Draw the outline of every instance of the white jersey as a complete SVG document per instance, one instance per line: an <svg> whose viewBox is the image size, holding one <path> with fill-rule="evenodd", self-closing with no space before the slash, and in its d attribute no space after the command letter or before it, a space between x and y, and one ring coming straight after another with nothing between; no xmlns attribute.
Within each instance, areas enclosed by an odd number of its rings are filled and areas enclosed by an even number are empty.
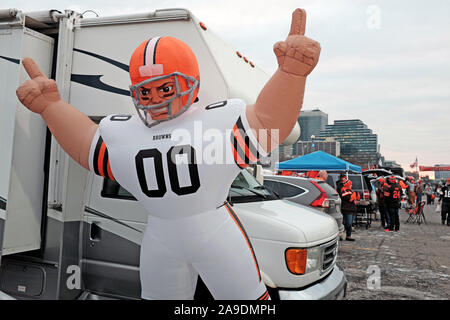
<svg viewBox="0 0 450 320"><path fill-rule="evenodd" d="M160 218L171 219L191 216L218 208L225 202L231 184L240 170L257 161L260 155L266 155L249 126L246 116L246 104L240 99L231 99L206 106L192 106L184 113L178 117L149 128L140 119L137 115L130 116L114 115L105 117L101 122L92 143L89 161L90 169L101 176L115 180L135 197L145 207L149 214Z"/></svg>

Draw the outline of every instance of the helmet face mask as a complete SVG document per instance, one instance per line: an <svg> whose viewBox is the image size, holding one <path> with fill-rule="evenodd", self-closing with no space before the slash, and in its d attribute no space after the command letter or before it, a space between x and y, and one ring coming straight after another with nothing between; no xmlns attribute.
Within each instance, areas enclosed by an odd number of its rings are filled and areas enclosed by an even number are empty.
<svg viewBox="0 0 450 320"><path fill-rule="evenodd" d="M156 125L163 121L166 121L174 118L184 113L193 102L194 92L198 87L199 81L193 77L185 75L179 72L174 72L168 75L167 75L150 78L134 85L130 86L130 93L136 109L141 119L148 128ZM140 89L146 89L147 86L166 79L170 79L175 84L174 95L170 98L166 100L164 97L160 97L161 103L155 104L151 104L151 98L149 104L145 105L141 104L143 96ZM182 92L182 87L180 82L180 78L185 81L187 89ZM159 116L165 106L167 109L167 116ZM177 103L176 99L180 99L179 103ZM186 100L185 104L180 100ZM186 96L186 99L181 99Z"/></svg>

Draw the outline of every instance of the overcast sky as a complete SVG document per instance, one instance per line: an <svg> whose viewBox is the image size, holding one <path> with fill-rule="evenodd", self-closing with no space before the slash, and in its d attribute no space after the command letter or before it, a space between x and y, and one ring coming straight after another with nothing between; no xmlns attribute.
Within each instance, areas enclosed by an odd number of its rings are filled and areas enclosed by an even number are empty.
<svg viewBox="0 0 450 320"><path fill-rule="evenodd" d="M149 11L165 8L187 8L212 30L268 73L273 73L277 66L272 47L275 42L285 39L289 30L292 11L297 7L305 8L308 14L306 35L320 42L322 50L318 65L308 79L303 110L319 108L329 115L329 123L343 119L360 119L377 134L382 154L388 160L395 160L406 168L418 157L420 165L449 164L450 158L450 0L420 0L351 0L257 1L235 0L146 1L128 0L43 0L37 1L1 0L0 8L17 8L23 11L50 9L73 9L80 12L91 10L102 16ZM85 17L95 16L88 12Z"/></svg>

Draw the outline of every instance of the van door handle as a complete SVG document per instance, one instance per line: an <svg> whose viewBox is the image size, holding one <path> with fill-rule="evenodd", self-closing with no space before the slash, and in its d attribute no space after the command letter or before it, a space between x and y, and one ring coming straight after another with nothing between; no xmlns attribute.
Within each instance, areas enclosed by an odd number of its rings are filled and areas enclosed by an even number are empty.
<svg viewBox="0 0 450 320"><path fill-rule="evenodd" d="M102 230L99 222L92 222L90 226L90 231L89 236L91 241L100 241L102 236Z"/></svg>

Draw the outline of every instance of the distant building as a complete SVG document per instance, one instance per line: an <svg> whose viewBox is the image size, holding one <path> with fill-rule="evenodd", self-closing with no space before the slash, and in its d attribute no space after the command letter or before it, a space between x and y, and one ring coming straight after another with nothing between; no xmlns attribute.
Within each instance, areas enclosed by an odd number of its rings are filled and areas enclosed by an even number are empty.
<svg viewBox="0 0 450 320"><path fill-rule="evenodd" d="M320 131L319 138L334 138L335 140L340 142L340 158L366 169L378 164L381 156L380 157L377 135L372 132L361 120L357 119L351 120L335 120L334 124L326 125L324 130Z"/></svg>
<svg viewBox="0 0 450 320"><path fill-rule="evenodd" d="M340 143L333 139L324 140L302 141L297 141L297 156L305 155L319 150L325 152L334 156L339 157L340 155Z"/></svg>
<svg viewBox="0 0 450 320"><path fill-rule="evenodd" d="M401 167L400 163L399 165L395 160L385 160L384 162L384 166L389 167Z"/></svg>
<svg viewBox="0 0 450 320"><path fill-rule="evenodd" d="M293 145L289 145L287 146L279 146L279 160L280 162L289 160L295 157L295 156L293 153Z"/></svg>
<svg viewBox="0 0 450 320"><path fill-rule="evenodd" d="M434 171L435 179L437 181L442 180L445 182L446 179L449 178L450 178L450 171ZM450 164L438 164L433 166L437 167L445 167L450 166Z"/></svg>
<svg viewBox="0 0 450 320"><path fill-rule="evenodd" d="M318 137L321 130L325 129L325 127L328 123L328 114L325 113L318 109L310 110L301 111L298 120L301 130L300 136L298 141L311 141L312 136ZM297 155L297 144L294 144L293 153Z"/></svg>

